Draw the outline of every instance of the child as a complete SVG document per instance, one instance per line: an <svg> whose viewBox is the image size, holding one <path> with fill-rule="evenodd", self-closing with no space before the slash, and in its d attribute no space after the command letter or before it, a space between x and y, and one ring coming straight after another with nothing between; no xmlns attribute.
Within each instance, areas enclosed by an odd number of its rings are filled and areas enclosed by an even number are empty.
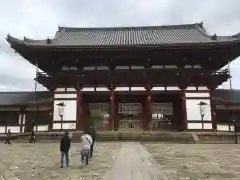
<svg viewBox="0 0 240 180"><path fill-rule="evenodd" d="M81 152L80 150L81 154L81 164L88 165L88 161L90 149L92 144L92 139L90 135L89 134L85 134L81 136ZM85 160L85 164L84 162Z"/></svg>

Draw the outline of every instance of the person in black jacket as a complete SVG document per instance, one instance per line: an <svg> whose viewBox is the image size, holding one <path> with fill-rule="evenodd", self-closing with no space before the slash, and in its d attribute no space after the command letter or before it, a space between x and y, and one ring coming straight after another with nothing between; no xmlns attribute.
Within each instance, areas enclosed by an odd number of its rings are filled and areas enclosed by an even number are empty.
<svg viewBox="0 0 240 180"><path fill-rule="evenodd" d="M9 129L7 133L7 135L6 139L5 144L11 144L11 129Z"/></svg>
<svg viewBox="0 0 240 180"><path fill-rule="evenodd" d="M36 143L36 139L34 131L32 131L29 139L29 143Z"/></svg>
<svg viewBox="0 0 240 180"><path fill-rule="evenodd" d="M96 139L96 132L94 127L92 123L88 128L85 133L88 134L92 137L92 143L90 148L89 157L90 159L92 157L93 153L94 143Z"/></svg>
<svg viewBox="0 0 240 180"><path fill-rule="evenodd" d="M65 132L65 133L61 140L60 144L61 160L60 159L61 163L61 168L63 168L64 164L63 166L64 162L64 157L65 155L66 162L66 166L70 165L69 164L69 153L68 153L70 148L71 142L71 141L69 137L68 132Z"/></svg>

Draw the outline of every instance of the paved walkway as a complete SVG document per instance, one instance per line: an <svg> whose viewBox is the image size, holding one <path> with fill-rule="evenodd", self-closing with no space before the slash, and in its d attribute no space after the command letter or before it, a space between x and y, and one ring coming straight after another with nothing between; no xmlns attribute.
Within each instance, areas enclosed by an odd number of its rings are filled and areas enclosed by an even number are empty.
<svg viewBox="0 0 240 180"><path fill-rule="evenodd" d="M151 156L145 148L144 146L143 146L139 143L124 143L117 157L116 158L113 168L106 176L106 180L145 180L166 179L163 175L159 174L155 168L154 164L152 162ZM159 177L160 175L160 178L156 178Z"/></svg>
<svg viewBox="0 0 240 180"><path fill-rule="evenodd" d="M34 144L18 143L14 143L11 145L6 145L0 142L0 147L1 151L0 156L0 180L79 180L83 177L83 180L93 180L93 175L96 174L101 178L113 167L114 160L119 151L120 151L121 145L120 143L97 143L95 147L94 156L90 161L88 167L82 167L80 164L80 159L79 144L72 144L71 148L70 157L70 167L60 168L59 159L60 155L59 150L59 143L38 143Z"/></svg>
<svg viewBox="0 0 240 180"><path fill-rule="evenodd" d="M93 175L98 174L99 180L176 180L240 180L240 145L222 144L217 145L205 144L172 144L150 143L141 144L136 142L98 142L95 147L94 156L87 167L80 166L79 144L72 144L70 155L70 166L65 168L61 169L59 165L59 143L42 143L32 144L14 143L9 146L2 143L0 146L1 151L0 156L0 180L78 180L82 178L85 180L93 180Z"/></svg>
<svg viewBox="0 0 240 180"><path fill-rule="evenodd" d="M144 145L152 155L152 156L156 163L155 166L166 175L169 180L240 180L240 145L230 144L169 144L153 143L149 143Z"/></svg>

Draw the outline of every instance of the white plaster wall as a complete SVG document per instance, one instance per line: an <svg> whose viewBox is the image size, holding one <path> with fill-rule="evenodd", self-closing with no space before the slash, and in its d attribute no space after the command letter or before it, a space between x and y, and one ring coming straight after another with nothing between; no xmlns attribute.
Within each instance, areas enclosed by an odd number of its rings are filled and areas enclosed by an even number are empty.
<svg viewBox="0 0 240 180"><path fill-rule="evenodd" d="M210 90L205 86L200 86L199 85L198 90Z"/></svg>
<svg viewBox="0 0 240 180"><path fill-rule="evenodd" d="M23 120L22 124L24 125L26 120L26 114L23 114Z"/></svg>
<svg viewBox="0 0 240 180"><path fill-rule="evenodd" d="M170 86L166 87L166 90L173 91L179 91L180 90L179 87L175 86Z"/></svg>
<svg viewBox="0 0 240 180"><path fill-rule="evenodd" d="M71 94L54 94L54 98L59 98L63 99L72 98L77 98L77 94L75 93Z"/></svg>
<svg viewBox="0 0 240 180"><path fill-rule="evenodd" d="M37 132L39 132L48 131L48 127L49 129L48 125L41 125L37 126Z"/></svg>
<svg viewBox="0 0 240 180"><path fill-rule="evenodd" d="M212 129L212 123L204 123L203 125L203 129L210 130Z"/></svg>
<svg viewBox="0 0 240 180"><path fill-rule="evenodd" d="M81 91L85 92L83 91L87 92L91 92L95 91L95 88L93 87L85 87L81 90Z"/></svg>
<svg viewBox="0 0 240 180"><path fill-rule="evenodd" d="M0 126L0 133L5 133L5 126Z"/></svg>
<svg viewBox="0 0 240 180"><path fill-rule="evenodd" d="M22 127L22 132L25 132L25 126Z"/></svg>
<svg viewBox="0 0 240 180"><path fill-rule="evenodd" d="M21 120L22 114L19 114L18 122L19 126L21 124Z"/></svg>
<svg viewBox="0 0 240 180"><path fill-rule="evenodd" d="M77 115L76 117L77 113L77 101L75 100L65 100L61 101L59 100L55 100L54 103L54 113L52 114L54 114L53 118L54 116L54 121L60 121L61 119L59 115L59 108L57 104L63 102L65 104L64 108L63 121L76 121Z"/></svg>
<svg viewBox="0 0 240 180"><path fill-rule="evenodd" d="M11 132L14 133L20 133L21 131L20 130L20 126L7 126L7 133L10 128L11 130Z"/></svg>
<svg viewBox="0 0 240 180"><path fill-rule="evenodd" d="M229 125L222 125L218 124L217 126L217 130L220 131L229 131ZM230 127L230 131L234 131L234 127L232 124Z"/></svg>
<svg viewBox="0 0 240 180"><path fill-rule="evenodd" d="M153 86L152 91L165 91L165 87L154 87Z"/></svg>
<svg viewBox="0 0 240 180"><path fill-rule="evenodd" d="M110 90L106 87L96 87L96 91L108 91Z"/></svg>
<svg viewBox="0 0 240 180"><path fill-rule="evenodd" d="M129 91L131 89L128 87L116 87L114 91Z"/></svg>
<svg viewBox="0 0 240 180"><path fill-rule="evenodd" d="M188 129L202 129L202 123L188 123Z"/></svg>
<svg viewBox="0 0 240 180"><path fill-rule="evenodd" d="M207 103L208 104L204 106L205 108L205 116L203 118L204 121L210 121L212 120L211 115L211 107L210 100L206 99L196 99L198 100L192 99L186 99L186 104L187 116L187 120L190 121L197 121L201 120L200 109L199 105L198 105L200 101Z"/></svg>
<svg viewBox="0 0 240 180"><path fill-rule="evenodd" d="M54 91L59 92L64 92L65 90L65 88L58 88Z"/></svg>
<svg viewBox="0 0 240 180"><path fill-rule="evenodd" d="M62 125L62 129L76 129L76 123L63 123Z"/></svg>
<svg viewBox="0 0 240 180"><path fill-rule="evenodd" d="M77 90L74 88L66 88L66 91L71 92L75 92Z"/></svg>
<svg viewBox="0 0 240 180"><path fill-rule="evenodd" d="M53 129L61 129L61 123L53 123Z"/></svg>
<svg viewBox="0 0 240 180"><path fill-rule="evenodd" d="M185 89L188 90L196 90L196 86L189 86Z"/></svg>
<svg viewBox="0 0 240 180"><path fill-rule="evenodd" d="M131 89L130 87L131 91L145 91L147 90L143 87L131 87Z"/></svg>
<svg viewBox="0 0 240 180"><path fill-rule="evenodd" d="M206 93L185 93L185 97L188 98L188 97L192 98L197 97L197 98L202 97L210 97L210 95L207 91Z"/></svg>

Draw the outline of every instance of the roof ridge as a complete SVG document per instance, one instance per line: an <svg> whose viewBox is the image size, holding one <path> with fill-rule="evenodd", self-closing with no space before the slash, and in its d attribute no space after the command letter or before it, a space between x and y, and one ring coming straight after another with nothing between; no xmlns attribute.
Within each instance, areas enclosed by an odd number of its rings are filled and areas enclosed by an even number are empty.
<svg viewBox="0 0 240 180"><path fill-rule="evenodd" d="M183 24L168 25L152 26L125 26L119 27L121 26L111 27L72 27L62 26L58 26L58 30L59 32L69 30L73 31L76 30L76 31L79 30L121 30L138 29L143 29L166 28L166 29L171 28L196 28L198 26L202 27L202 21L201 23Z"/></svg>

